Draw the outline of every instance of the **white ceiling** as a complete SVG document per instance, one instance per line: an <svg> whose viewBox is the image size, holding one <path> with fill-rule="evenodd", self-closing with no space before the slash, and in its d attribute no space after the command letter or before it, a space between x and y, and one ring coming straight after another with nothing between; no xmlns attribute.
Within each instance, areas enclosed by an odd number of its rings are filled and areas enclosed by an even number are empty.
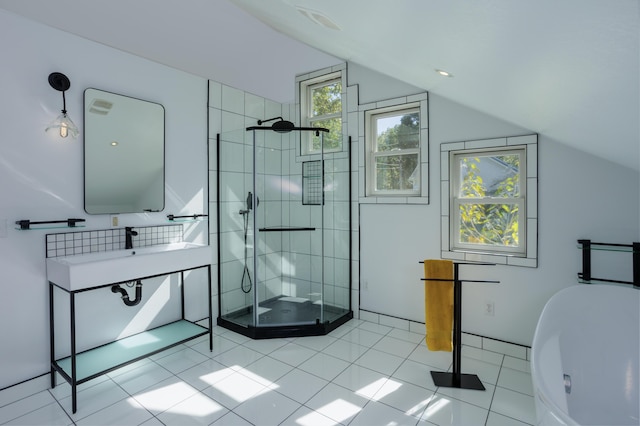
<svg viewBox="0 0 640 426"><path fill-rule="evenodd" d="M281 102L292 101L295 75L346 61L351 61L541 134L555 142L564 143L640 171L640 0L249 0L112 0L105 2L78 0L0 0L0 8L130 53ZM317 25L298 12L296 6L323 14L342 29L334 30ZM435 68L451 71L453 78L439 77Z"/></svg>

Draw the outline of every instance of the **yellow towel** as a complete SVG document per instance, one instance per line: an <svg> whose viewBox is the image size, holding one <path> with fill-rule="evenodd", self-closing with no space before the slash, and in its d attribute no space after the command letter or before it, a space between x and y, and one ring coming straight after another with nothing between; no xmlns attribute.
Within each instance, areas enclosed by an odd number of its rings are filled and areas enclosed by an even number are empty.
<svg viewBox="0 0 640 426"><path fill-rule="evenodd" d="M432 351L447 351L451 352L453 349L452 337L453 321L453 281L425 281L425 308L426 330L427 331L426 342L428 349ZM453 280L453 262L449 260L424 260L424 270L425 278Z"/></svg>

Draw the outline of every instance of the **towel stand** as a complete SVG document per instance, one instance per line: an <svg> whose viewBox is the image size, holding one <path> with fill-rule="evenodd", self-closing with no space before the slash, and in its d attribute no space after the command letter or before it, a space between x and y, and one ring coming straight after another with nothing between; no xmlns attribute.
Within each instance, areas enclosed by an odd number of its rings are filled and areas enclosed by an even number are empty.
<svg viewBox="0 0 640 426"><path fill-rule="evenodd" d="M454 262L454 280L423 278L420 280L425 281L452 281L454 285L453 346L453 372L447 372L431 371L431 375L435 385L439 387L448 387L464 389L481 390L486 390L484 386L476 374L461 374L461 367L462 331L461 327L462 299L462 282L489 283L499 283L499 281L477 280L461 280L459 277L459 265L496 266L492 263ZM425 263L421 261L418 263Z"/></svg>

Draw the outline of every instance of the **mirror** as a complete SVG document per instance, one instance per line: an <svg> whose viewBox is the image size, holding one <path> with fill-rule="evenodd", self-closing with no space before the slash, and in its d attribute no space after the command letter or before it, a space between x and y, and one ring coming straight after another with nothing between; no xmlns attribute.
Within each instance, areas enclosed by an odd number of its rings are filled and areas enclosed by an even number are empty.
<svg viewBox="0 0 640 426"><path fill-rule="evenodd" d="M90 214L136 213L140 212L159 211L164 209L164 144L165 124L164 107L159 104L90 88L84 91L84 203L85 211Z"/></svg>

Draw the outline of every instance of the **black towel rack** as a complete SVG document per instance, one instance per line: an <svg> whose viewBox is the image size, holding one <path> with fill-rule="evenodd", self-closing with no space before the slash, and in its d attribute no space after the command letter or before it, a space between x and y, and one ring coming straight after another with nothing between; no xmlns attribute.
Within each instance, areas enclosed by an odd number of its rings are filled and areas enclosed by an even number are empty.
<svg viewBox="0 0 640 426"><path fill-rule="evenodd" d="M499 283L499 281L487 280L463 280L459 278L459 265L496 266L492 263L468 262L453 262L454 270L454 276L453 280L433 278L422 278L421 281L450 281L454 283L453 348L453 372L449 372L431 371L431 375L435 385L439 387L448 387L464 389L481 390L486 390L478 376L474 374L461 374L462 327L461 329L462 313L462 282L487 283ZM424 263L423 260L418 263Z"/></svg>
<svg viewBox="0 0 640 426"><path fill-rule="evenodd" d="M588 283L593 280L597 281L624 284L631 284L636 288L640 289L640 242L634 242L631 244L625 244L607 243L593 242L588 239L579 239L577 241L582 251L582 272L578 272L578 278ZM593 277L591 274L591 253L594 246L604 247L600 250L632 252L633 272L633 281L627 281Z"/></svg>
<svg viewBox="0 0 640 426"><path fill-rule="evenodd" d="M64 220L44 221L32 221L27 219L23 220L19 220L14 223L20 226L20 230L29 230L31 225L53 224L64 223L69 227L75 227L77 223L81 222L85 222L85 219L75 218L69 218Z"/></svg>
<svg viewBox="0 0 640 426"><path fill-rule="evenodd" d="M174 221L174 219L184 218L193 219L195 220L196 219L200 217L206 217L209 215L203 214L181 215L177 215L170 214L166 216L169 221Z"/></svg>

